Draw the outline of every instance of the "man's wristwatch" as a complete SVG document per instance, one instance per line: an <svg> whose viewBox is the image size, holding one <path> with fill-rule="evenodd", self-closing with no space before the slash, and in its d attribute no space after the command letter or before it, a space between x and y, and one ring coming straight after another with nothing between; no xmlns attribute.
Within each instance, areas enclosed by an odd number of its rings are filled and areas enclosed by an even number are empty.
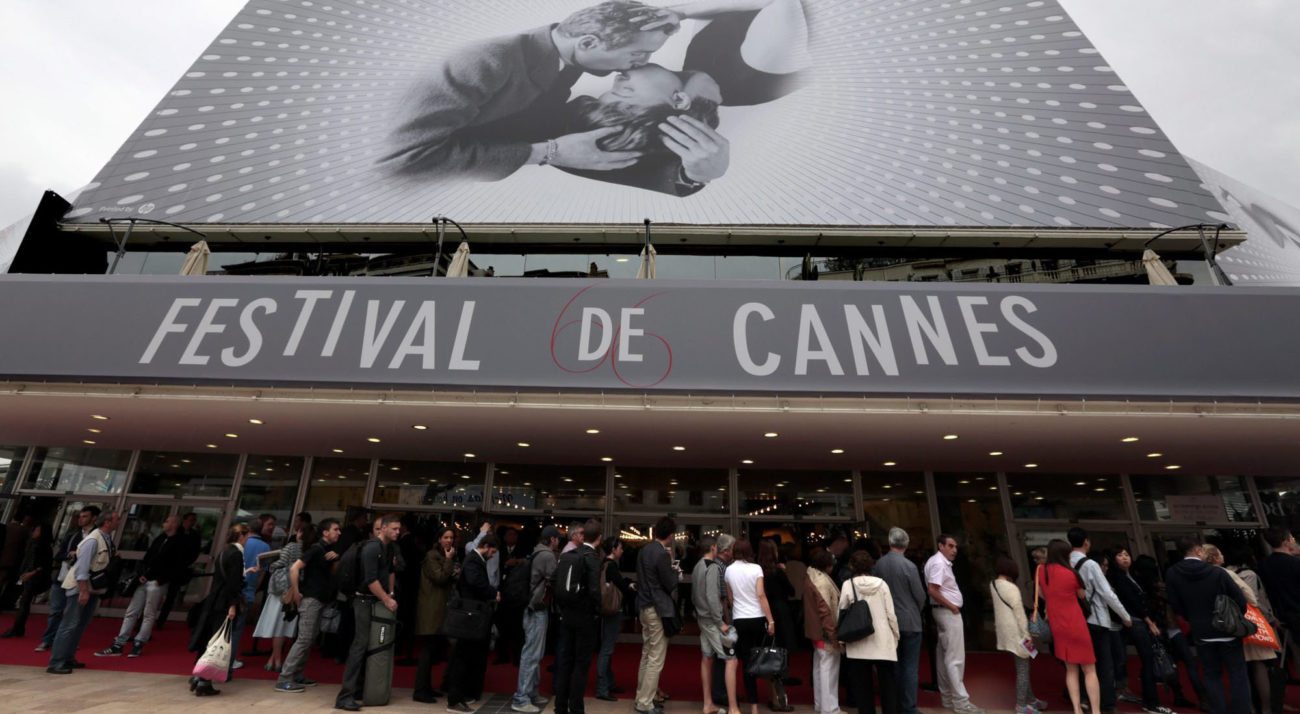
<svg viewBox="0 0 1300 714"><path fill-rule="evenodd" d="M547 141L546 152L540 161L538 165L548 165L553 163L558 153L558 142L554 139L548 139Z"/></svg>

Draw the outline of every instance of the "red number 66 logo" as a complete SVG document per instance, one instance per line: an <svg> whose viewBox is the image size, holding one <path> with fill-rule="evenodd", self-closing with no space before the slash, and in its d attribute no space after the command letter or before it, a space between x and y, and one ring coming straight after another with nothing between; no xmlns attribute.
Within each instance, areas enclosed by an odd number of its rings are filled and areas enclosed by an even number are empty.
<svg viewBox="0 0 1300 714"><path fill-rule="evenodd" d="M575 305L584 293L596 286L590 286L577 292L564 306L556 318L550 338L550 349L552 360L559 369L570 374L584 374L594 372L607 362L616 378L628 387L643 388L656 386L665 380L672 371L673 355L669 342L662 335L647 332L637 325L645 313L644 304L665 293L651 294L632 306L619 309L617 320L609 310L600 307L586 306L579 308ZM657 377L648 382L634 382L623 374L627 367L620 368L620 363L647 363L647 355L643 350L647 341L657 341L662 347L665 365ZM652 345L651 349L658 353L659 348Z"/></svg>

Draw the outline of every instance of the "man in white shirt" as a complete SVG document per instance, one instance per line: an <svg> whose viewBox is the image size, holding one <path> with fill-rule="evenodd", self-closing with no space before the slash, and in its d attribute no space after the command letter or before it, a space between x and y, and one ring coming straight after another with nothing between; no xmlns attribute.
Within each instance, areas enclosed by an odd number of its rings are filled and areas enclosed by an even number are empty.
<svg viewBox="0 0 1300 714"><path fill-rule="evenodd" d="M965 654L963 618L960 611L965 601L954 577L952 563L958 552L957 541L949 534L940 534L937 539L937 551L926 563L924 573L937 633L938 682L943 706L961 714L982 714L982 710L973 704L964 685Z"/></svg>
<svg viewBox="0 0 1300 714"><path fill-rule="evenodd" d="M111 534L116 529L118 521L117 513L102 513L95 521L96 529L83 538L77 549L76 560L60 584L65 592L65 608L63 618L53 644L47 673L66 675L74 671L72 664L76 650L87 623L93 615L99 597L106 592L106 588L97 588L91 580L107 570L114 548Z"/></svg>

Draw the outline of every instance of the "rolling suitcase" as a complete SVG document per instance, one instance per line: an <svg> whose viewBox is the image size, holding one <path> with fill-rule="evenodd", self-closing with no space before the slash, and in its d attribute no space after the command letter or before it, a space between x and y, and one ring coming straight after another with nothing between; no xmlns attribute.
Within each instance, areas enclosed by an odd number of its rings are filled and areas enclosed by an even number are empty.
<svg viewBox="0 0 1300 714"><path fill-rule="evenodd" d="M372 605L370 635L366 655L362 702L363 706L383 706L389 703L391 695L394 654L397 622L395 613L389 611L381 601L375 601Z"/></svg>

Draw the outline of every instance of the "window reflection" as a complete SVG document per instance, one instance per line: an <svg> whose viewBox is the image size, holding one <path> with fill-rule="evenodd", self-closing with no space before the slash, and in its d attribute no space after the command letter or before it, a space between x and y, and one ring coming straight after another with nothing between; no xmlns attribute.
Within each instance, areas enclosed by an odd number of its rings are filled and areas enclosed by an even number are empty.
<svg viewBox="0 0 1300 714"><path fill-rule="evenodd" d="M615 505L617 509L666 513L728 513L730 509L728 491L729 472L725 469L703 469L620 467L615 471Z"/></svg>
<svg viewBox="0 0 1300 714"><path fill-rule="evenodd" d="M229 497L238 458L235 454L164 452L146 451L141 453L132 484L131 492L136 494L193 496L202 497Z"/></svg>
<svg viewBox="0 0 1300 714"><path fill-rule="evenodd" d="M408 506L432 506L458 508L476 508L481 506L485 468L483 464L475 463L431 462L396 460L380 460L373 501L376 504Z"/></svg>
<svg viewBox="0 0 1300 714"><path fill-rule="evenodd" d="M1256 517L1243 477L1227 476L1200 477L1194 476L1156 476L1134 475L1130 479L1140 519L1146 521L1171 521L1191 523L1244 522L1254 521Z"/></svg>
<svg viewBox="0 0 1300 714"><path fill-rule="evenodd" d="M802 516L847 517L852 515L853 491L851 471L789 471L744 469L738 472L738 486L741 500L740 509L742 517L781 516Z"/></svg>
<svg viewBox="0 0 1300 714"><path fill-rule="evenodd" d="M498 464L494 471L494 490L488 508L498 512L524 511L603 511L605 506L605 493L606 468L597 466L565 466Z"/></svg>
<svg viewBox="0 0 1300 714"><path fill-rule="evenodd" d="M82 448L53 448L38 450L26 488L86 494L115 494L121 491L126 480L126 471L132 454L128 451Z"/></svg>

